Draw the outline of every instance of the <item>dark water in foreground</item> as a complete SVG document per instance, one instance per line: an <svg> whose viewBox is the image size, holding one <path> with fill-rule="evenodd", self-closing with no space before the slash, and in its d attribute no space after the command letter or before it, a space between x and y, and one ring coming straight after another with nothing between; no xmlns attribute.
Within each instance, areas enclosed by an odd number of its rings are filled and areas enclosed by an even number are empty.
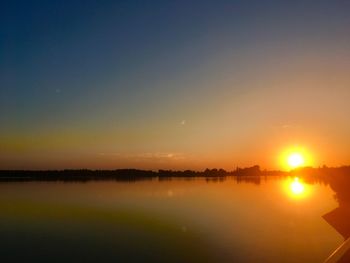
<svg viewBox="0 0 350 263"><path fill-rule="evenodd" d="M0 182L0 262L7 262L322 262L347 237L350 223L348 209L349 200L336 185L322 182L312 184L290 177L279 178L273 177L239 181L233 178L227 178L223 181L215 182L200 178L191 180L177 179L162 181L154 180L134 182L94 181L84 183L40 182Z"/></svg>

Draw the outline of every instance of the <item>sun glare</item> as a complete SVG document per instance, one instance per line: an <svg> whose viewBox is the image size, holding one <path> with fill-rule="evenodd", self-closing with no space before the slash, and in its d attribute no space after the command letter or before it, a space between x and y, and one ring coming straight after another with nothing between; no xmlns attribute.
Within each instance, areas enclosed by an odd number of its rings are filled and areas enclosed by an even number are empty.
<svg viewBox="0 0 350 263"><path fill-rule="evenodd" d="M310 186L305 183L304 183L302 179L298 177L288 177L283 182L284 191L288 196L294 200L299 200L304 199L310 196L312 190Z"/></svg>
<svg viewBox="0 0 350 263"><path fill-rule="evenodd" d="M313 159L311 155L305 148L297 147L290 147L292 148L288 148L285 150L279 155L281 167L285 170L291 170L302 167L309 166L313 166L314 164Z"/></svg>
<svg viewBox="0 0 350 263"><path fill-rule="evenodd" d="M300 153L293 153L288 156L288 160L287 161L289 166L294 169L295 168L297 168L303 165L305 161L303 155Z"/></svg>
<svg viewBox="0 0 350 263"><path fill-rule="evenodd" d="M300 182L298 178L294 178L293 182L290 184L290 188L291 192L295 195L299 195L303 193L305 189L303 183Z"/></svg>

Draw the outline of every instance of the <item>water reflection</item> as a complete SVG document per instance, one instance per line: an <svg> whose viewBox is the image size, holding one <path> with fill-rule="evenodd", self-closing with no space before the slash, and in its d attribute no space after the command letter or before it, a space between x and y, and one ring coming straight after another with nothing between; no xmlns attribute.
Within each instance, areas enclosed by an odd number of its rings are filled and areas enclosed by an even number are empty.
<svg viewBox="0 0 350 263"><path fill-rule="evenodd" d="M296 195L300 195L304 193L305 189L304 184L300 182L298 177L295 177L290 187L293 194Z"/></svg>
<svg viewBox="0 0 350 263"><path fill-rule="evenodd" d="M287 177L283 183L284 185L284 190L287 194L290 197L294 199L303 199L310 196L312 186L309 184L305 183L301 177Z"/></svg>
<svg viewBox="0 0 350 263"><path fill-rule="evenodd" d="M147 260L152 262L322 262L344 239L326 223L325 219L345 237L350 236L350 230L346 231L347 221L342 221L343 225L339 226L336 219L339 211L344 220L344 206L349 203L349 195L346 191L347 181L339 182L333 178L317 177L318 182L299 173L292 177L272 176L247 176L208 178L167 178L129 182L130 181L91 181L83 183L23 182L0 184L0 246L7 259L22 262L26 259L35 259L51 258L58 246L64 253L56 255L58 262L80 262L85 254L84 262L109 262L113 260L124 262L142 262ZM328 211L333 209L338 212L330 212L333 216L322 216ZM47 251L45 255L39 255L43 250ZM335 192L338 203L333 198Z"/></svg>

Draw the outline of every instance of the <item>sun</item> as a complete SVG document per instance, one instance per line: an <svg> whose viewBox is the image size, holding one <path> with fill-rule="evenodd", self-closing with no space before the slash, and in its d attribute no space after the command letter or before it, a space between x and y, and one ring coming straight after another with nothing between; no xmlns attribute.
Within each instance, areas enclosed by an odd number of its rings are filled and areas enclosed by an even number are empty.
<svg viewBox="0 0 350 263"><path fill-rule="evenodd" d="M303 166L305 162L305 159L301 153L295 152L296 153L291 153L288 157L287 162L290 167L290 168L294 169Z"/></svg>
<svg viewBox="0 0 350 263"><path fill-rule="evenodd" d="M305 148L306 147L296 146L292 146L290 147L286 147L278 156L281 167L285 170L291 170L303 167L313 166L314 164L314 160L313 156L310 151Z"/></svg>

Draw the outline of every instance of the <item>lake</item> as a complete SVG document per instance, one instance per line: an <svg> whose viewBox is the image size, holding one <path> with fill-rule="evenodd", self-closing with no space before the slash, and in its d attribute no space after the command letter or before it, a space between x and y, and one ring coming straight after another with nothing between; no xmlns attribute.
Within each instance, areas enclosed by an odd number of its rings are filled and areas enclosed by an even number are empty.
<svg viewBox="0 0 350 263"><path fill-rule="evenodd" d="M131 182L109 181L65 182L0 182L0 232L1 262L198 262L323 262L343 241L350 224L339 209L347 202L332 184L323 182L305 182L302 178L269 176L242 178L230 177L214 180L203 178L184 179L180 178L163 180L155 179Z"/></svg>

